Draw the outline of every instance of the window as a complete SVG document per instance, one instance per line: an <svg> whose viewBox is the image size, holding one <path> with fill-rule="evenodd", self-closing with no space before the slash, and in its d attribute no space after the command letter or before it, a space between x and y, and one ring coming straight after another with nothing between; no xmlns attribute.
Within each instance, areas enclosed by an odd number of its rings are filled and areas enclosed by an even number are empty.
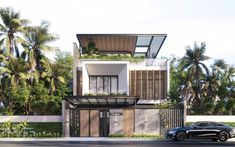
<svg viewBox="0 0 235 147"><path fill-rule="evenodd" d="M225 125L218 123L212 122L211 121L210 126L223 126Z"/></svg>
<svg viewBox="0 0 235 147"><path fill-rule="evenodd" d="M196 126L201 127L207 127L208 125L208 123L207 122L204 122L196 124Z"/></svg>
<svg viewBox="0 0 235 147"><path fill-rule="evenodd" d="M100 93L106 93L108 94L113 93L117 93L118 91L118 76L90 76L89 79L90 83L89 81L89 88L90 92L95 94Z"/></svg>

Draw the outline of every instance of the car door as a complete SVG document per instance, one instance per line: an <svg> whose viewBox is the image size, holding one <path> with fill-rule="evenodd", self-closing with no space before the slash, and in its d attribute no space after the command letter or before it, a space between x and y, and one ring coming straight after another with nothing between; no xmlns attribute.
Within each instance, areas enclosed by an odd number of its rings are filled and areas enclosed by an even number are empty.
<svg viewBox="0 0 235 147"><path fill-rule="evenodd" d="M193 125L191 130L189 130L188 134L193 138L207 138L210 133L209 134L210 130L210 127L208 122L199 122L201 123L197 123L194 127Z"/></svg>
<svg viewBox="0 0 235 147"><path fill-rule="evenodd" d="M221 130L221 124L216 123L214 122L210 122L210 137L212 138L216 138Z"/></svg>

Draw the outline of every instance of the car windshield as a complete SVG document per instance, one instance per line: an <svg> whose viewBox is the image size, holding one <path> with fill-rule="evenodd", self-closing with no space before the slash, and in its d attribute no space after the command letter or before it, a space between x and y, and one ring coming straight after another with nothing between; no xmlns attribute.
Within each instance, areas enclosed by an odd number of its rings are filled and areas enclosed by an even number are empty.
<svg viewBox="0 0 235 147"><path fill-rule="evenodd" d="M199 122L195 122L190 125L192 128L192 126L196 126Z"/></svg>

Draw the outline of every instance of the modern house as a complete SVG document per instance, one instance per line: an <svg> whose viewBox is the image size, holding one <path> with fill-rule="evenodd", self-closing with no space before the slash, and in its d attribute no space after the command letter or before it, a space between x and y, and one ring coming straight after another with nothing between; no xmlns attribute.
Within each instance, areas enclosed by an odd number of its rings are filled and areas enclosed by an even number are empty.
<svg viewBox="0 0 235 147"><path fill-rule="evenodd" d="M77 34L77 38L79 42L79 47L74 43L73 87L73 96L65 97L63 103L63 117L64 121L63 130L65 136L82 136L86 137L105 136L120 134L126 135L141 134L161 134L162 121L164 114L155 106L166 100L169 87L169 66L166 59L157 59L158 54L167 36L166 34Z"/></svg>

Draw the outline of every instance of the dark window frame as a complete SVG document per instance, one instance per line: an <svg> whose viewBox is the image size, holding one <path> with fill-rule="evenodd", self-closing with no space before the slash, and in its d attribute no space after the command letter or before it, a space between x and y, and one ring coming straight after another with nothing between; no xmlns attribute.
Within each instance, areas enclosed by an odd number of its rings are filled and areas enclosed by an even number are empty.
<svg viewBox="0 0 235 147"><path fill-rule="evenodd" d="M98 93L97 88L97 79L98 77L102 77L103 85L103 92L105 92L104 79L106 77L108 77L109 78L110 88L108 93L111 94L112 92L112 82L111 78L113 77L117 78L117 94L119 90L119 80L118 75L89 75L89 90L91 90L90 78L93 77L95 77L96 81L96 90L95 94L97 94Z"/></svg>

